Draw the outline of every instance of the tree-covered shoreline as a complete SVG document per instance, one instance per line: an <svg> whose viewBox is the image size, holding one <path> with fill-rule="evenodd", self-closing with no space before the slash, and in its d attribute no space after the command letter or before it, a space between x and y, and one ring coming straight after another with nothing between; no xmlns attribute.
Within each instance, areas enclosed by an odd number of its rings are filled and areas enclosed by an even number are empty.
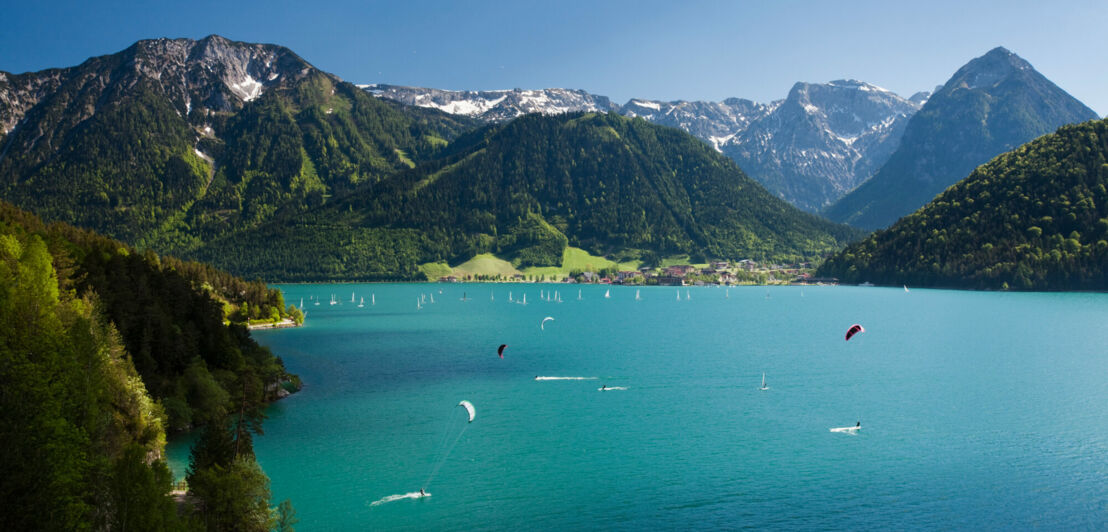
<svg viewBox="0 0 1108 532"><path fill-rule="evenodd" d="M116 241L62 224L44 224L33 215L0 203L0 383L0 436L8 446L0 456L0 501L12 511L0 511L0 526L14 530L140 529L145 530L268 530L273 514L269 506L268 480L253 460L252 436L260 433L265 406L277 397L276 385L298 379L286 371L280 359L251 339L244 325L224 323L226 303L212 296L221 292L246 305L283 305L279 293L260 283L245 283L208 267L141 253ZM221 438L232 444L198 446L190 471L190 488L199 505L179 513L170 493L172 479L164 460L166 433L201 426L203 443ZM234 491L220 488L229 481L239 483Z"/></svg>

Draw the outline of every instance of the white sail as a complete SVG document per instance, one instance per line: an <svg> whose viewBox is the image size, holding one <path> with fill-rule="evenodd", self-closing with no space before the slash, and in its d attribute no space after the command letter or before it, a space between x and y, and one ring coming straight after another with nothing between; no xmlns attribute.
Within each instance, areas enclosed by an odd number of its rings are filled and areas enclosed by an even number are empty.
<svg viewBox="0 0 1108 532"><path fill-rule="evenodd" d="M606 290L604 297L606 298L610 298L610 289Z"/></svg>

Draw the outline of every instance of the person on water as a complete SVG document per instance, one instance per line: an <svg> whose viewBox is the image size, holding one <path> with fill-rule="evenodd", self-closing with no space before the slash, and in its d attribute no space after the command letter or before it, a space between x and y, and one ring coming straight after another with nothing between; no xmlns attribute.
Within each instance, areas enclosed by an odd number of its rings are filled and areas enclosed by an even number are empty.
<svg viewBox="0 0 1108 532"><path fill-rule="evenodd" d="M858 421L856 425L856 428L860 428L860 421Z"/></svg>
<svg viewBox="0 0 1108 532"><path fill-rule="evenodd" d="M601 389L602 391L606 390L606 385L602 385L602 389Z"/></svg>
<svg viewBox="0 0 1108 532"><path fill-rule="evenodd" d="M427 496L426 495L424 489L425 488L420 488L420 492L419 492L421 497Z"/></svg>

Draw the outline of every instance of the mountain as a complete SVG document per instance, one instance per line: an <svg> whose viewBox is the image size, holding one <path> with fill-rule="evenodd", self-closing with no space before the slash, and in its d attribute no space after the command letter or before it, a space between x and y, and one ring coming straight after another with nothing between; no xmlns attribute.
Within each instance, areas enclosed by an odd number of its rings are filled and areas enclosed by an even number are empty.
<svg viewBox="0 0 1108 532"><path fill-rule="evenodd" d="M359 85L359 87L376 96L397 101L412 106L436 109L450 114L471 117L486 122L499 122L513 119L519 116L532 113L549 114L560 114L569 112L596 111L606 112L619 109L607 97L590 94L582 90L560 89L525 90L521 89L481 91L453 91L381 84Z"/></svg>
<svg viewBox="0 0 1108 532"><path fill-rule="evenodd" d="M1041 75L1026 61L1004 48L996 48L960 68L948 82L935 92L908 122L898 148L872 178L826 209L825 215L834 220L869 229L886 227L931 200L937 194L995 156L1066 124L1099 118L1094 112Z"/></svg>
<svg viewBox="0 0 1108 532"><path fill-rule="evenodd" d="M927 205L893 225L836 254L820 267L819 275L838 277L846 282L872 281L879 284L1029 290L1108 290L1108 121L1096 120L1062 128L978 167L970 176L947 189Z"/></svg>
<svg viewBox="0 0 1108 532"><path fill-rule="evenodd" d="M802 212L768 193L727 158L685 132L614 114L576 113L551 116L528 115L472 133L452 143L444 157L364 187L296 219L283 219L208 243L196 256L234 271L271 279L298 280L420 278L419 264L444 261L456 264L482 253L496 253L518 267L560 265L566 245L581 247L596 255L653 261L665 256L688 254L699 260L708 258L794 260L820 256L859 236L858 232Z"/></svg>
<svg viewBox="0 0 1108 532"><path fill-rule="evenodd" d="M816 213L873 175L895 150L908 119L917 111L918 105L884 89L857 80L839 80L824 84L796 83L787 98L768 113L754 120L746 127L722 144L721 149L749 174L783 199L805 210Z"/></svg>
<svg viewBox="0 0 1108 532"><path fill-rule="evenodd" d="M653 123L681 129L707 142L719 150L722 145L747 128L755 120L771 112L780 102L762 104L739 98L730 98L720 102L686 101L663 102L639 99L632 99L619 109L619 113L632 117L641 117Z"/></svg>
<svg viewBox="0 0 1108 532"><path fill-rule="evenodd" d="M919 109L918 101L926 100L928 93L914 94L915 101L907 100L879 87L855 80L841 80L823 84L797 83L784 100L764 104L732 97L721 102L631 100L621 106L606 98L577 90L560 89L495 91L455 91L386 85L364 85L374 95L408 104L476 118L488 122L501 122L528 113L557 114L571 112L608 110L689 132L735 160L748 174L783 199L813 213L833 202L873 174L895 149L908 118Z"/></svg>
<svg viewBox="0 0 1108 532"><path fill-rule="evenodd" d="M0 121L6 132L0 150L0 195L46 218L78 224L130 242L167 250L187 249L230 229L254 226L285 210L300 211L321 205L331 195L409 167L439 151L451 138L475 125L472 121L384 102L331 75L318 70L285 47L235 42L216 35L199 40L163 39L140 41L120 53L91 58L78 66L17 75L0 72Z"/></svg>

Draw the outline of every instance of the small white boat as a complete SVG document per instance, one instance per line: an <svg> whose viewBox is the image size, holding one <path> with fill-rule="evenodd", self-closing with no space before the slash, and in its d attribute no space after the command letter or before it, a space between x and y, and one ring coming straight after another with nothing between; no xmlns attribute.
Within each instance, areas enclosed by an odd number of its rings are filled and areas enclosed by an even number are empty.
<svg viewBox="0 0 1108 532"><path fill-rule="evenodd" d="M765 373L763 373L761 386L759 389L764 391L769 389L767 385L766 384Z"/></svg>
<svg viewBox="0 0 1108 532"><path fill-rule="evenodd" d="M909 291L908 287L905 284L903 287L905 292L908 293Z"/></svg>
<svg viewBox="0 0 1108 532"><path fill-rule="evenodd" d="M336 299L334 294L332 294L330 302L330 305L337 305L338 303L337 299Z"/></svg>
<svg viewBox="0 0 1108 532"><path fill-rule="evenodd" d="M640 289L639 291L637 288L635 298L636 301L641 301Z"/></svg>
<svg viewBox="0 0 1108 532"><path fill-rule="evenodd" d="M604 297L606 298L610 298L610 289L606 290Z"/></svg>

